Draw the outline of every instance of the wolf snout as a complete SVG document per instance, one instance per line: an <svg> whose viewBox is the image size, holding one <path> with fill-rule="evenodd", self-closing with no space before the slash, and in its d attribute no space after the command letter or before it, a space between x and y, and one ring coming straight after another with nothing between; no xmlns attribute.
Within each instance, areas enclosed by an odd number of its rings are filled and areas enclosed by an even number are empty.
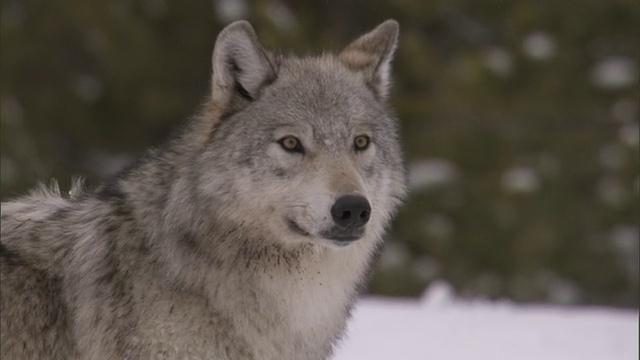
<svg viewBox="0 0 640 360"><path fill-rule="evenodd" d="M352 229L362 227L369 221L371 213L371 207L368 201L365 197L357 195L345 195L347 196L342 196L336 200L331 209L331 214L335 223L341 227L348 229Z"/></svg>

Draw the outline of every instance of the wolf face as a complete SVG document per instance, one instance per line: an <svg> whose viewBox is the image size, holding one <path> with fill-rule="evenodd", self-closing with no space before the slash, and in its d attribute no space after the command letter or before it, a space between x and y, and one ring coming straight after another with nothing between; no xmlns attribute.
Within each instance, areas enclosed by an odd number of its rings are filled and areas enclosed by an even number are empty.
<svg viewBox="0 0 640 360"><path fill-rule="evenodd" d="M199 186L213 204L235 204L220 212L238 223L270 232L264 236L283 243L313 242L333 247L341 247L362 238L378 239L404 193L404 176L395 119L386 105L389 83L390 62L396 46L398 27L394 21L388 21L355 41L337 55L303 58L277 56L262 49L248 23L240 22L225 29L218 38L213 58L213 100L221 110L221 118L197 161L217 171L197 173ZM219 179L234 179L222 185ZM221 176L220 170L230 173Z"/></svg>

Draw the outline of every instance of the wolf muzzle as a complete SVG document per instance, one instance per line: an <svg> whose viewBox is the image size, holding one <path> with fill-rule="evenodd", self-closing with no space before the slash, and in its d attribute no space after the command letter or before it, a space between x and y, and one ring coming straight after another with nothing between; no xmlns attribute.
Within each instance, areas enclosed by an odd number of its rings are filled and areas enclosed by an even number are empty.
<svg viewBox="0 0 640 360"><path fill-rule="evenodd" d="M364 227L370 219L371 213L371 205L365 197L358 195L346 195L338 198L331 208L331 213L335 226L330 230L323 233L322 236L329 239L340 242L345 243L357 240L364 234Z"/></svg>

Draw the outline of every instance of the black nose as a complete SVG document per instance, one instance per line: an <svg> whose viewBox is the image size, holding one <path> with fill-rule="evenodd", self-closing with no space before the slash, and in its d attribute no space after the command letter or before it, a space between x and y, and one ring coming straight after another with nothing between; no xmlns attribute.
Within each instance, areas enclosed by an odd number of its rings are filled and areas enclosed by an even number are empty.
<svg viewBox="0 0 640 360"><path fill-rule="evenodd" d="M367 199L362 196L347 195L339 198L337 200L332 207L331 210L332 217L335 223L345 228L356 228L365 225L369 220L371 212L371 208Z"/></svg>

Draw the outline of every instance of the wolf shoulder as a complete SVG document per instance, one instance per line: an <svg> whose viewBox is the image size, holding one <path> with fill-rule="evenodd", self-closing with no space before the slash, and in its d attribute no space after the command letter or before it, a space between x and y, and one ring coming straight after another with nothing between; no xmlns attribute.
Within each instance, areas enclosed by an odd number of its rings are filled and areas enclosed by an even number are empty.
<svg viewBox="0 0 640 360"><path fill-rule="evenodd" d="M0 279L2 294L0 298L0 335L1 339L0 354L3 359L75 358L75 351L69 330L67 309L64 305L62 283L60 273L64 254L68 253L70 248L69 228L64 220L65 214L72 206L70 200L62 196L57 187L40 187L29 195L1 204ZM41 334L36 339L33 334Z"/></svg>
<svg viewBox="0 0 640 360"><path fill-rule="evenodd" d="M56 272L63 267L62 261L81 238L90 238L93 231L99 231L108 216L110 211L95 195L83 192L81 180L77 180L68 192L62 192L54 180L49 186L39 185L26 196L1 203L1 233L2 257L7 261L20 263L38 270Z"/></svg>

